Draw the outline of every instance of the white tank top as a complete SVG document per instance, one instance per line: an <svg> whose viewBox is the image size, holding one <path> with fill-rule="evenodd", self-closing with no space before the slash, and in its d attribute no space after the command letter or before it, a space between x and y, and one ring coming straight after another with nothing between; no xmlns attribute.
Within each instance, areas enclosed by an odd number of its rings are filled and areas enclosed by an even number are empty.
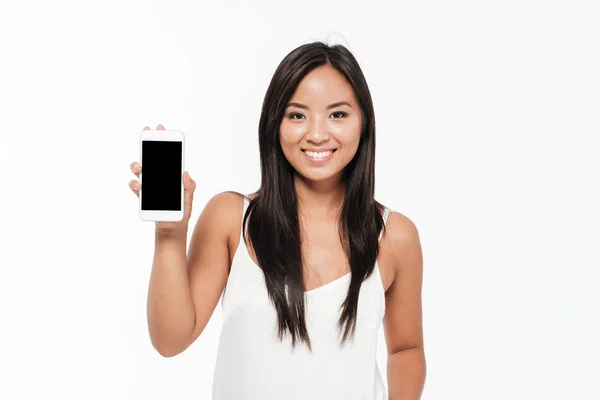
<svg viewBox="0 0 600 400"><path fill-rule="evenodd" d="M223 317L213 381L213 400L339 400L387 400L388 398L376 360L378 332L385 310L385 295L377 261L373 273L362 284L359 296L355 336L343 345L339 343L337 323L340 313L340 306L345 299L350 281L350 273L305 293L307 330L314 350L311 355L304 342L298 342L294 351L291 346L291 338L288 333L281 342L277 334L277 314L268 296L263 272L250 256L240 229L240 242L233 259L228 279L221 300ZM244 198L243 217L250 201ZM385 222L390 211L386 207L383 217Z"/></svg>

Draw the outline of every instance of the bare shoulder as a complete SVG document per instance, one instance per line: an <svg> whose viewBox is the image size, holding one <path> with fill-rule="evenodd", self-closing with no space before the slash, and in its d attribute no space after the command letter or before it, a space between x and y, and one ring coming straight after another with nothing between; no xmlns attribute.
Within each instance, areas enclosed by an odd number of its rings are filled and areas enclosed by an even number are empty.
<svg viewBox="0 0 600 400"><path fill-rule="evenodd" d="M392 287L403 268L417 268L415 263L416 259L421 257L421 247L418 229L415 223L406 215L400 212L390 210L387 220L385 232L381 240L382 255L386 267L384 280L386 291Z"/></svg>
<svg viewBox="0 0 600 400"><path fill-rule="evenodd" d="M224 191L214 195L208 202L206 206L212 205L210 206L218 215L223 217L232 211L237 206L243 204L243 195L237 192L233 191Z"/></svg>
<svg viewBox="0 0 600 400"><path fill-rule="evenodd" d="M213 210L211 213L215 221L221 225L221 229L227 237L227 243L229 254L229 265L230 267L234 256L239 246L243 215L244 203L244 198L254 199L256 193L247 195L234 191L224 191L214 196L209 202Z"/></svg>
<svg viewBox="0 0 600 400"><path fill-rule="evenodd" d="M207 203L203 212L210 214L210 218L215 225L219 225L221 233L226 237L229 252L232 253L232 247L234 250L235 240L241 227L241 221L244 198L243 194L233 191L223 191L213 196Z"/></svg>
<svg viewBox="0 0 600 400"><path fill-rule="evenodd" d="M416 224L407 216L397 211L390 211L387 221L387 234L394 244L406 244L406 242L413 242L418 239L419 234Z"/></svg>
<svg viewBox="0 0 600 400"><path fill-rule="evenodd" d="M229 224L235 221L235 214L237 210L240 210L243 205L243 195L234 191L223 191L213 196L209 201L206 206L211 208L211 212L214 217L218 217L221 222Z"/></svg>

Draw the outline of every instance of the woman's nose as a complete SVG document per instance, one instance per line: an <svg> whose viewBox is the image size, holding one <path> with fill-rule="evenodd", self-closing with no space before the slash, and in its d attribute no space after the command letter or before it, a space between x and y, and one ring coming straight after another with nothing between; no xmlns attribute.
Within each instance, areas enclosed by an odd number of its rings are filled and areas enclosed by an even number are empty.
<svg viewBox="0 0 600 400"><path fill-rule="evenodd" d="M307 139L314 143L318 143L329 139L329 135L328 128L325 121L318 119L309 125L309 130L307 134Z"/></svg>

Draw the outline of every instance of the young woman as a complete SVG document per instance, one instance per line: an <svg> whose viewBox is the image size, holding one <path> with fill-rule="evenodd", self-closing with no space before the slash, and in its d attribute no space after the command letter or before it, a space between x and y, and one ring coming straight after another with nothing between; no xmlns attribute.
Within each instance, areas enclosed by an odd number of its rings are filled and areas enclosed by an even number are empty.
<svg viewBox="0 0 600 400"><path fill-rule="evenodd" d="M181 222L156 222L156 244L148 296L148 324L152 344L166 358L181 353L200 336L222 295L223 322L213 383L213 399L274 399L415 400L421 397L426 371L422 326L422 252L417 228L409 218L374 200L375 170L375 118L370 92L357 60L345 47L317 42L300 46L286 56L276 70L266 93L259 124L261 184L257 192L247 195L231 192L218 193L206 204L194 228L187 256L186 243L195 182L186 171L184 180L186 210ZM376 361L377 333L382 320L388 352L386 392ZM139 181L132 180L129 187L139 196ZM134 162L130 167L138 177L142 167Z"/></svg>

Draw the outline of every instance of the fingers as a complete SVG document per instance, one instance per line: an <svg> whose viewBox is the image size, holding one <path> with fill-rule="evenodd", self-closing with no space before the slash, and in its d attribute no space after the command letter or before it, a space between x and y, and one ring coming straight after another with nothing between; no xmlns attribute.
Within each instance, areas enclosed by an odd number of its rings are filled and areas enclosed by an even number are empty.
<svg viewBox="0 0 600 400"><path fill-rule="evenodd" d="M196 182L192 179L187 171L184 174L183 178L184 184L184 190L193 193L196 187Z"/></svg>
<svg viewBox="0 0 600 400"><path fill-rule="evenodd" d="M162 124L158 124L160 125L157 125L157 130L165 130L164 126ZM143 128L145 129L143 130L149 130L151 129L147 126Z"/></svg>
<svg viewBox="0 0 600 400"><path fill-rule="evenodd" d="M140 183L138 180L130 180L129 185L130 189L139 197L139 193ZM136 162L132 162L134 163L130 164L130 168L135 175L139 178L139 176L141 169L141 165Z"/></svg>
<svg viewBox="0 0 600 400"><path fill-rule="evenodd" d="M135 180L131 180L129 183L129 186L132 191L139 197L139 191L141 186L139 181Z"/></svg>
<svg viewBox="0 0 600 400"><path fill-rule="evenodd" d="M184 184L184 219L188 219L190 218L192 206L193 202L194 192L196 185L195 181L190 177L188 172L186 171L183 176Z"/></svg>
<svg viewBox="0 0 600 400"><path fill-rule="evenodd" d="M139 163L135 162L133 162L130 166L131 171L139 178L139 174L141 170L141 166Z"/></svg>

